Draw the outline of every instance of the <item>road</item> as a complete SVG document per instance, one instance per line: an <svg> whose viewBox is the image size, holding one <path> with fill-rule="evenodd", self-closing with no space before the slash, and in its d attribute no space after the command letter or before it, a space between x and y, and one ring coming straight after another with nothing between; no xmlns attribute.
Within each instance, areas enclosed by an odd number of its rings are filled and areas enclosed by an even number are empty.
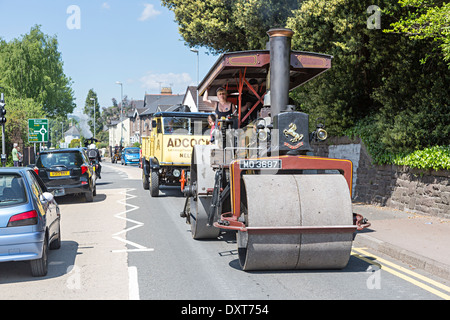
<svg viewBox="0 0 450 320"><path fill-rule="evenodd" d="M102 179L98 180L97 193L93 203L84 203L82 198L66 197L58 198L62 214L62 246L60 250L50 251L50 263L48 276L41 278L31 278L27 263L0 263L0 299L98 299L187 300L199 303L204 300L246 300L265 301L269 300L348 299L405 299L409 300L450 299L449 284L428 274L363 248L354 248L348 265L344 270L243 272L239 266L235 237L234 233L222 233L217 240L196 241L191 238L189 225L179 216L184 204L184 198L176 187L162 187L158 198L151 198L149 192L141 187L140 168L108 163L104 163ZM186 312L196 312L186 308Z"/></svg>

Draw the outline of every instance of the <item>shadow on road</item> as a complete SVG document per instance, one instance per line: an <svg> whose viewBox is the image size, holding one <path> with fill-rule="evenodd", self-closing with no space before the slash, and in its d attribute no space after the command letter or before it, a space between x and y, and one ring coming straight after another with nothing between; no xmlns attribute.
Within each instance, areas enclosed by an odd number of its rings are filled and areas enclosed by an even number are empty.
<svg viewBox="0 0 450 320"><path fill-rule="evenodd" d="M6 262L0 263L0 284L15 283L37 281L60 277L71 272L75 264L76 256L83 253L78 252L79 246L78 242L73 241L61 241L61 248L57 250L49 250L49 261L48 274L43 277L32 277L29 261L13 262Z"/></svg>
<svg viewBox="0 0 450 320"><path fill-rule="evenodd" d="M82 194L78 195L69 195L58 197L56 198L56 202L60 205L77 204L81 204L85 203L86 204L91 204L88 202L86 202L85 198L86 197ZM105 201L107 197L106 194L102 194L97 191L97 195L94 198L93 202L98 202Z"/></svg>

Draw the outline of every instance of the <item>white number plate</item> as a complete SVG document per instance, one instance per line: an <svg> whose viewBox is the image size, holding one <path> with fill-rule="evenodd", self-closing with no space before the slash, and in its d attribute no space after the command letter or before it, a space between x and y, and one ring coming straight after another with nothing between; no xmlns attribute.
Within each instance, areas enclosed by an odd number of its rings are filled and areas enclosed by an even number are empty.
<svg viewBox="0 0 450 320"><path fill-rule="evenodd" d="M282 167L282 161L281 159L273 160L266 159L264 160L240 160L240 169L246 170L244 169L281 169Z"/></svg>

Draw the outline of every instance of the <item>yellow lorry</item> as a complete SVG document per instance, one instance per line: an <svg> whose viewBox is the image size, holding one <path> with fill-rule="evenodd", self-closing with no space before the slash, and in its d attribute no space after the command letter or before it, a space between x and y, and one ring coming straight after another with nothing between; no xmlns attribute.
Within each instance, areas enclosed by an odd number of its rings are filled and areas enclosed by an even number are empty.
<svg viewBox="0 0 450 320"><path fill-rule="evenodd" d="M162 185L181 186L183 190L184 182L189 176L193 146L199 144L205 145L210 143L210 129L208 123L208 119L209 113L191 112L157 112L152 118L152 128L150 137L142 137L141 157L142 179L144 189L149 189L152 197L157 197L159 193L159 187Z"/></svg>

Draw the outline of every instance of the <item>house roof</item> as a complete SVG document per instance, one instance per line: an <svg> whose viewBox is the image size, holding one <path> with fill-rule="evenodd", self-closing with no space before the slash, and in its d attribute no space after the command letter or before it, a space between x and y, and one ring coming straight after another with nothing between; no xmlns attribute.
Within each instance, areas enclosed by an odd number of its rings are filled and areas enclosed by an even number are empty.
<svg viewBox="0 0 450 320"><path fill-rule="evenodd" d="M131 117L135 117L144 113L147 109L148 108L135 108L131 110L130 110L128 114L128 117L133 118Z"/></svg>
<svg viewBox="0 0 450 320"><path fill-rule="evenodd" d="M132 100L131 103L131 105L133 108L140 109L144 108L144 100Z"/></svg>
<svg viewBox="0 0 450 320"><path fill-rule="evenodd" d="M199 96L198 103L199 101L197 108L199 112L213 112L215 108L211 108L210 105L209 105L204 102L203 101L203 97L201 96ZM194 101L195 105L197 105L197 101L196 97L197 93L197 87L195 86L190 86L187 88L186 95L190 93Z"/></svg>
<svg viewBox="0 0 450 320"><path fill-rule="evenodd" d="M111 120L110 124L106 125L109 127L115 126L120 123L120 120Z"/></svg>
<svg viewBox="0 0 450 320"><path fill-rule="evenodd" d="M172 106L177 105L182 103L185 95L181 95L159 94L146 94L144 100L144 106L147 110L140 114L144 115L148 115L153 114L159 111L165 110Z"/></svg>
<svg viewBox="0 0 450 320"><path fill-rule="evenodd" d="M80 136L80 132L79 131L75 126L71 126L64 134L66 136Z"/></svg>

